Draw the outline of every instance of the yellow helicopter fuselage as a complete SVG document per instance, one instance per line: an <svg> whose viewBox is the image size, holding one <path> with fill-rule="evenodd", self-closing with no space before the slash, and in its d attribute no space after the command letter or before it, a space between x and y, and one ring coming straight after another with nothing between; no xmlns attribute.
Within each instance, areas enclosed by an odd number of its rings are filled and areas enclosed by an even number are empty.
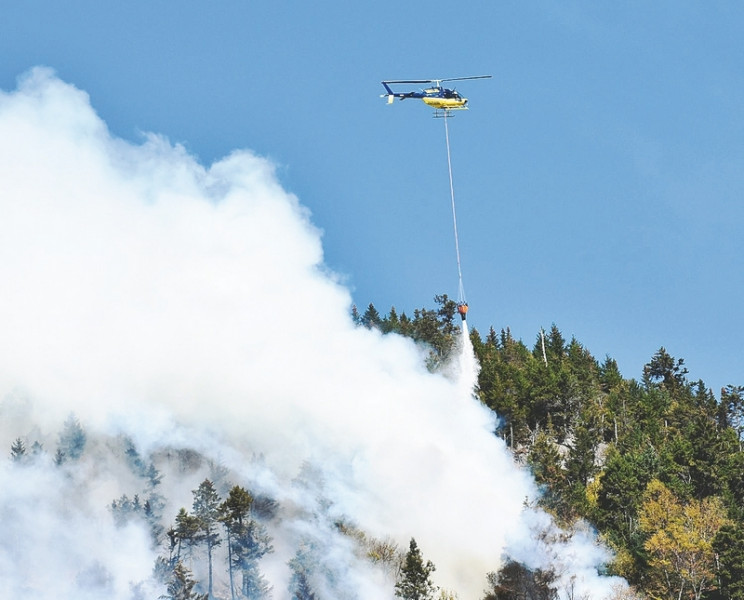
<svg viewBox="0 0 744 600"><path fill-rule="evenodd" d="M456 109L466 109L467 99L465 98L447 98L441 97L429 96L422 98L423 102L436 109L445 109L449 110Z"/></svg>

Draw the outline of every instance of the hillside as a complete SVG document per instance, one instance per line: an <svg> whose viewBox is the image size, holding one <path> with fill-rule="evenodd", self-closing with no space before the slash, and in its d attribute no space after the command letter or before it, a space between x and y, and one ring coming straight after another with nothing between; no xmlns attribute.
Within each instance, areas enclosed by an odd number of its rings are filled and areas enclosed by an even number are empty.
<svg viewBox="0 0 744 600"><path fill-rule="evenodd" d="M606 567L652 598L744 598L744 457L742 439L744 432L744 386L727 385L717 398L702 380L689 381L684 359L672 357L664 347L659 348L636 378L624 378L609 355L599 362L577 339L566 340L556 324L547 332L538 332L532 347L512 337L509 329L491 330L483 337L477 330L469 333L480 368L476 394L500 419L495 433L505 441L517 462L528 467L543 491L538 503L568 528L583 520L592 524L616 555ZM454 302L438 295L436 310L417 309L412 319L394 310L382 317L372 305L356 319L363 325L393 331L431 343L433 361L450 352L455 329Z"/></svg>

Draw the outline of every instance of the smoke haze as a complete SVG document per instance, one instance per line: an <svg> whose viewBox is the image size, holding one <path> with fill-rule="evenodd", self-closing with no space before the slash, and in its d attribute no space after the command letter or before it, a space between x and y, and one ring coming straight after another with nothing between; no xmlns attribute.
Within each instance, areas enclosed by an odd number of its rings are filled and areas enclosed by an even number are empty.
<svg viewBox="0 0 744 600"><path fill-rule="evenodd" d="M534 567L560 556L562 572L593 598L602 598L617 581L596 576L596 566L607 558L588 535L546 547L530 531L553 528L546 516L523 508L537 493L527 473L514 467L502 442L492 434L496 418L472 397L477 369L466 335L459 361L447 374L430 374L425 367L422 350L406 339L355 327L350 318L351 295L324 266L320 232L298 200L280 187L270 162L248 151L237 151L207 167L181 148L154 134L135 144L113 137L82 91L58 79L49 69L37 68L22 76L15 91L0 93L0 282L0 441L8 453L13 440L38 441L53 455L64 422L73 414L87 433L87 446L79 461L54 467L49 457L24 467L22 478L10 460L0 461L0 594L3 598L154 598L165 592L150 579L158 548L152 550L146 529L135 523L117 528L108 506L137 485L137 478L110 457L130 442L141 457L165 456L177 449L191 449L201 458L182 468L162 460L163 527L169 528L180 506L191 507L191 491L218 466L276 500L284 511L271 532L275 551L264 560L275 598L286 597L287 565L302 540L313 540L333 577L324 597L393 598L390 579L354 556L352 544L331 526L340 519L379 539L393 539L404 549L412 536L436 567L435 582L469 600L481 597L487 572L497 570L504 551Z"/></svg>

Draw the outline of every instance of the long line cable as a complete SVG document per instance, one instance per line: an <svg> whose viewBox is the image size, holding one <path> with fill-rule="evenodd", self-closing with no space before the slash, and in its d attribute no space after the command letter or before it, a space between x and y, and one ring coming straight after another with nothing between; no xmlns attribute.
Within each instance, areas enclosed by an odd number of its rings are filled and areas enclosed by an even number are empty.
<svg viewBox="0 0 744 600"><path fill-rule="evenodd" d="M448 125L449 114L445 113L443 119L445 127L445 131L447 152L447 157L449 176L449 180L451 196L451 202L453 221L455 245L459 282L458 299L458 303L466 303L462 274L456 214L454 189L453 182Z"/></svg>

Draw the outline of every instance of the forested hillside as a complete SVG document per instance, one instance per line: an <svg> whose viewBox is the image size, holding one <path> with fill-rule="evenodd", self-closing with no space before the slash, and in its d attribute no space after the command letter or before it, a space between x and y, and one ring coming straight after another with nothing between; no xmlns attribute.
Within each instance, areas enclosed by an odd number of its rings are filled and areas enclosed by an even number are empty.
<svg viewBox="0 0 744 600"><path fill-rule="evenodd" d="M577 339L566 340L556 324L548 332L538 332L531 348L507 330L469 333L481 367L476 395L501 417L496 434L506 442L516 461L529 466L544 493L539 503L567 527L584 520L592 524L616 555L608 570L627 579L635 589L651 598L744 599L744 456L742 438L744 431L744 386L728 385L717 398L701 381L690 381L683 358L672 357L663 346L649 360L637 378L623 378L613 358L596 359ZM454 348L458 328L455 303L444 296L436 296L437 309L417 309L411 318L392 309L384 316L371 304L362 314L355 310L354 317L361 326L396 332L431 345L430 367L434 368ZM552 598L549 573L524 573L517 564L507 562L500 572L489 575L492 588L486 598Z"/></svg>
<svg viewBox="0 0 744 600"><path fill-rule="evenodd" d="M408 551L390 537L372 535L338 508L338 481L327 481L321 464L306 463L287 485L280 481L258 454L225 467L212 439L182 429L169 441L148 444L120 432L89 431L71 414L53 440L30 421L19 428L4 469L9 492L1 505L6 544L18 572L13 590L31 598L54 588L58 581L75 574L60 597L190 600L369 598L396 596L405 600L455 600L459 591L438 588L436 566L414 539L429 532L411 527ZM594 600L593 595L571 589L573 571L561 571L561 553L570 552L566 543L592 526L613 553L602 575L619 575L632 584L596 596L596 600L681 599L744 600L744 387L728 385L717 399L702 381L689 381L684 361L659 348L637 379L624 379L611 357L598 362L577 339L566 340L557 326L537 334L531 349L507 330L469 333L480 368L474 395L498 416L496 420L468 397L469 405L489 416L482 434L492 444L491 423L515 463L531 471L542 492L531 509L551 514L562 529L539 524L531 533L554 553L538 567L525 565L524 556L488 556L481 600ZM416 309L411 317L392 309L383 316L372 304L362 313L353 309L354 331L379 341L391 338L359 331L365 327L419 341L428 368L435 373L461 350L461 328L454 301L437 295L434 309ZM5 400L5 414L18 417L31 406L21 397ZM47 550L49 538L80 557L72 564ZM405 452L401 450L383 476L394 477ZM479 523L484 509L498 511L498 504L487 504L471 515ZM404 488L411 496L419 482L413 481ZM472 480L462 458L457 465ZM90 522L95 523L96 534L89 538Z"/></svg>

